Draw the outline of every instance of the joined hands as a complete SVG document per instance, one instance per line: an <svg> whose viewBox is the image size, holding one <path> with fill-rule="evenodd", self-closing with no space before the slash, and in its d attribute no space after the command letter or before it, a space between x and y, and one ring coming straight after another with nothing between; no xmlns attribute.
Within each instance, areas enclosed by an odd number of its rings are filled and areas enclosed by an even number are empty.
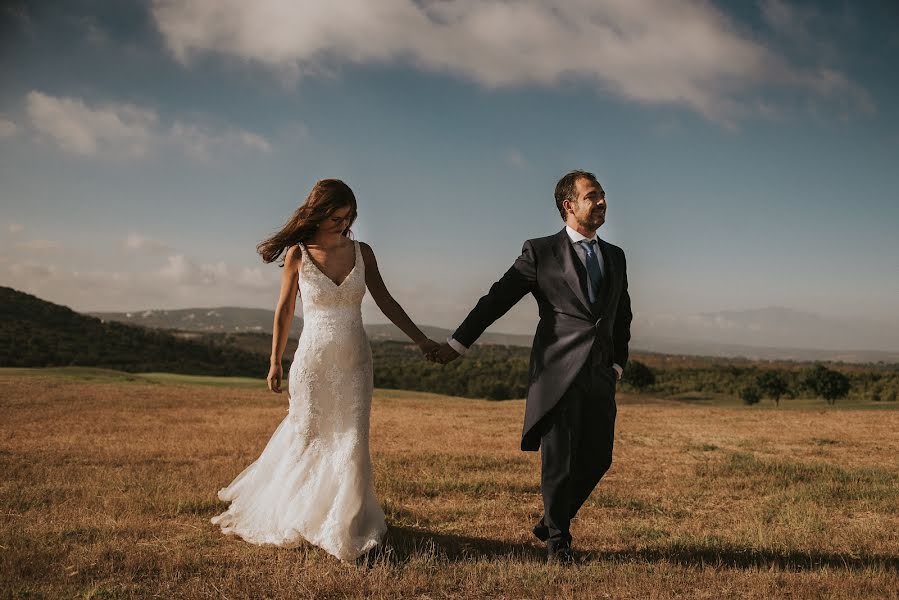
<svg viewBox="0 0 899 600"><path fill-rule="evenodd" d="M433 362L441 364L446 364L459 357L459 354L447 343L440 344L435 341L428 338L418 343L418 346L424 356L429 362Z"/></svg>
<svg viewBox="0 0 899 600"><path fill-rule="evenodd" d="M432 356L438 351L440 347L439 343L429 338L426 338L416 343L418 347L426 359L431 360L431 356Z"/></svg>
<svg viewBox="0 0 899 600"><path fill-rule="evenodd" d="M454 360L460 356L448 343L439 344L437 351L432 355L428 356L428 360L444 365Z"/></svg>

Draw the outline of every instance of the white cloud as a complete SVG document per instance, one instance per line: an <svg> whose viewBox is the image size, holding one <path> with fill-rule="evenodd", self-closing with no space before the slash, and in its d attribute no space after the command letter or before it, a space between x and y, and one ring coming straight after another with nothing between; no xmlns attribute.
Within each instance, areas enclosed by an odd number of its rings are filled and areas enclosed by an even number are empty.
<svg viewBox="0 0 899 600"><path fill-rule="evenodd" d="M15 243L16 249L20 251L39 253L54 253L61 252L63 249L62 243L56 241L41 239L34 239Z"/></svg>
<svg viewBox="0 0 899 600"><path fill-rule="evenodd" d="M762 0L760 4L761 14L764 21L773 32L797 48L806 49L822 56L831 56L837 54L838 43L834 36L835 32L828 30L834 25L840 26L843 20L833 15L822 12L811 4L802 6L797 3L789 3L784 0Z"/></svg>
<svg viewBox="0 0 899 600"><path fill-rule="evenodd" d="M160 241L146 237L136 232L130 232L124 241L123 246L126 251L131 251L137 253L157 255L164 254L168 254L172 252L172 248Z"/></svg>
<svg viewBox="0 0 899 600"><path fill-rule="evenodd" d="M14 122L5 118L0 117L0 138L11 137L15 135L17 131L17 127Z"/></svg>
<svg viewBox="0 0 899 600"><path fill-rule="evenodd" d="M251 289L266 289L270 288L272 282L270 276L259 267L245 267L239 270L234 280L234 284Z"/></svg>
<svg viewBox="0 0 899 600"><path fill-rule="evenodd" d="M108 104L89 108L82 100L75 98L58 98L33 90L26 97L27 112L32 124L38 132L49 137L62 149L76 154L92 156L103 150L113 153L136 157L145 155L153 143L154 131L159 118L154 111L127 104Z"/></svg>
<svg viewBox="0 0 899 600"><path fill-rule="evenodd" d="M25 228L24 224L16 223L11 223L7 226L10 233L15 234L22 232Z"/></svg>
<svg viewBox="0 0 899 600"><path fill-rule="evenodd" d="M223 262L199 263L182 254L168 256L164 264L154 269L138 271L70 269L30 259L22 261L0 261L0 280L2 284L81 311L136 310L143 308L180 308L194 306L225 305L240 306L274 306L278 296L280 272L276 267L234 267Z"/></svg>
<svg viewBox="0 0 899 600"><path fill-rule="evenodd" d="M247 131L238 131L240 132L235 132L236 138L240 143L248 147L253 148L261 152L270 153L272 149L270 143L263 137L257 134Z"/></svg>
<svg viewBox="0 0 899 600"><path fill-rule="evenodd" d="M153 15L171 53L186 65L197 52L216 52L272 67L292 78L301 73L328 71L343 64L405 63L433 72L449 72L488 87L527 85L558 86L587 81L630 100L686 106L710 118L726 122L753 109L755 102L746 102L746 95L766 84L793 86L819 93L835 85L844 91L851 83L820 70L803 70L790 65L754 37L741 32L721 10L705 0L519 0L424 0L333 0L328 3L224 0L154 0Z"/></svg>
<svg viewBox="0 0 899 600"><path fill-rule="evenodd" d="M761 3L761 13L767 24L775 30L784 31L792 33L807 20L808 13L804 11L800 13L798 8L792 6L781 0L763 0Z"/></svg>
<svg viewBox="0 0 899 600"><path fill-rule="evenodd" d="M38 91L33 91L26 95L26 108L31 124L40 135L49 139L64 151L84 156L103 156L119 158L140 158L164 146L174 146L193 158L205 161L210 159L212 150L219 152L236 148L243 148L266 153L272 152L270 143L261 135L240 129L227 129L220 131L175 120L169 127L163 126L155 110L130 104L110 103L89 106L80 98L51 96Z"/></svg>
<svg viewBox="0 0 899 600"><path fill-rule="evenodd" d="M811 4L802 5L781 0L760 0L761 16L777 40L779 47L787 49L800 60L803 56L808 63L818 66L786 71L780 75L784 78L793 79L799 85L840 104L844 117L859 110L869 114L876 113L876 106L867 91L847 78L844 74L826 66L826 62L840 62L844 40L848 37L858 35L847 7L842 12L824 11Z"/></svg>
<svg viewBox="0 0 899 600"><path fill-rule="evenodd" d="M204 274L203 270L193 262L188 259L182 254L168 256L167 263L156 272L163 279L168 280L173 283L189 285L214 283L214 273L208 272Z"/></svg>
<svg viewBox="0 0 899 600"><path fill-rule="evenodd" d="M215 286L235 288L236 287L252 290L271 290L273 285L277 292L278 280L278 274L271 271L264 271L258 267L245 267L235 270L222 261L214 263L198 263L181 254L167 256L167 263L155 272L153 276L168 283L174 283L187 288L195 288Z"/></svg>
<svg viewBox="0 0 899 600"><path fill-rule="evenodd" d="M25 280L36 283L51 278L57 271L56 267L52 265L45 265L29 261L19 263L14 263L9 266L9 272L16 278Z"/></svg>
<svg viewBox="0 0 899 600"><path fill-rule="evenodd" d="M221 150L243 146L264 153L270 153L272 149L270 143L263 137L247 131L235 130L228 131L218 134L212 134L196 126L176 121L172 126L169 132L169 140L182 148L188 156L201 161L210 161L212 149Z"/></svg>

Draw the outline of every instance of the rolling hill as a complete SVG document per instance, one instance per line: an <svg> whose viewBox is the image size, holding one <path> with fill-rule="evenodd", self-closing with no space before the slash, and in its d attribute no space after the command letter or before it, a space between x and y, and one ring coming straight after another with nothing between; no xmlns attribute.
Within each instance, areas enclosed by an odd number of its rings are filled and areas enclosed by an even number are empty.
<svg viewBox="0 0 899 600"><path fill-rule="evenodd" d="M35 367L76 365L105 367L127 371L161 371L192 374L258 375L268 369L268 357L232 346L218 345L205 341L181 339L170 332L145 328L102 319L78 313L64 306L58 305L8 287L0 287L0 365L8 367Z"/></svg>

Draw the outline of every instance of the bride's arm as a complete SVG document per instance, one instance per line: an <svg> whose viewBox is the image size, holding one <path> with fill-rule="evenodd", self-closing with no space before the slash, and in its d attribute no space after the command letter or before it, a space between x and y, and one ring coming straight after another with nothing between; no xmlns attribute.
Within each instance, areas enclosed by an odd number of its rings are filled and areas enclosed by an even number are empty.
<svg viewBox="0 0 899 600"><path fill-rule="evenodd" d="M270 389L279 393L282 375L281 359L287 343L296 305L299 277L299 267L303 256L298 246L294 246L287 251L281 278L281 287L278 301L274 315L272 343L272 350L270 358L270 369L268 379Z"/></svg>
<svg viewBox="0 0 899 600"><path fill-rule="evenodd" d="M375 302L384 315L401 330L425 352L425 348L430 349L430 343L436 345L436 342L432 342L415 324L408 316L401 306L390 294L386 287L380 274L375 256L370 246L364 242L360 242L361 250L365 265L365 274L366 284Z"/></svg>

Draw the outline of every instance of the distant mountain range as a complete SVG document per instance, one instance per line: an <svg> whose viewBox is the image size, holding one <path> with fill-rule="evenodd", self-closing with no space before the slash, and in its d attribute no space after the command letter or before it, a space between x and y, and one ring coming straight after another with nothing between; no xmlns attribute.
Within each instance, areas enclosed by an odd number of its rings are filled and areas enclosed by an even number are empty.
<svg viewBox="0 0 899 600"><path fill-rule="evenodd" d="M895 321L847 317L831 317L784 307L773 306L757 309L710 312L681 317L676 316L648 318L639 322L637 344L664 353L700 354L719 356L742 356L755 359L820 360L851 362L899 362L899 322Z"/></svg>
<svg viewBox="0 0 899 600"><path fill-rule="evenodd" d="M635 336L631 344L635 351L669 354L720 357L738 357L756 360L826 361L854 363L899 363L899 352L886 350L854 350L832 349L838 340L853 339L848 335L852 327L868 326L848 320L829 319L809 313L774 307L766 309L700 314L683 320L654 322L649 324L635 323ZM275 314L271 310L234 307L216 307L168 310L148 310L128 312L93 312L88 314L109 321L115 321L153 328L210 333L271 333ZM486 332L477 343L530 347L532 335ZM365 329L371 341L407 341L406 336L392 324L366 324ZM422 326L422 330L432 339L443 341L453 331L435 326ZM298 317L293 321L290 337L298 337L302 329L302 319ZM795 340L820 342L822 349L795 344ZM891 331L879 331L879 335L888 343ZM750 340L750 343L732 343L733 339Z"/></svg>
<svg viewBox="0 0 899 600"><path fill-rule="evenodd" d="M640 346L634 346L636 350L664 354L729 358L742 358L759 361L836 362L866 364L878 363L899 364L899 352L892 352L872 350L820 350L805 348L770 347L723 343L721 342L654 337L649 339L652 347L648 347L646 338Z"/></svg>
<svg viewBox="0 0 899 600"><path fill-rule="evenodd" d="M131 312L92 312L87 314L108 321L127 323L144 327L208 333L264 333L271 334L274 320L274 312L270 310L234 307L217 307L167 310L147 310ZM398 328L391 324L366 324L365 329L370 341L408 341L407 337ZM479 339L479 343L488 344L518 346L531 346L533 336L487 332ZM422 331L436 341L444 341L453 331L423 324ZM298 337L302 329L302 317L296 316L292 323L290 337Z"/></svg>
<svg viewBox="0 0 899 600"><path fill-rule="evenodd" d="M146 310L130 312L88 312L87 314L104 320L121 322L151 328L216 333L271 333L274 319L274 312L270 310L235 307L218 307L169 310ZM297 337L302 329L302 319L295 318L292 325L290 337Z"/></svg>

